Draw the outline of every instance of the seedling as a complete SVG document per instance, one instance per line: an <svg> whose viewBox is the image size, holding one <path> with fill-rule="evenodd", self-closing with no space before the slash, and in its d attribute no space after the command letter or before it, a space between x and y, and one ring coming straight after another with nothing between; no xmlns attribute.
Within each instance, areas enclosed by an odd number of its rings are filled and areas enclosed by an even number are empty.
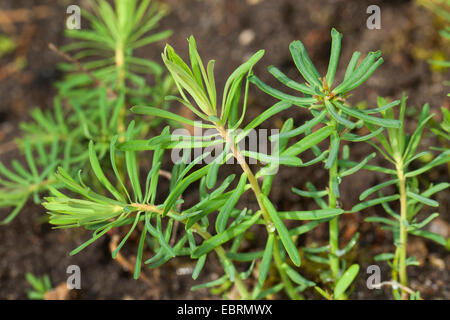
<svg viewBox="0 0 450 320"><path fill-rule="evenodd" d="M450 162L450 150L446 149L436 156L429 162L417 169L410 169L412 163L423 156L432 155L429 150L417 152L426 123L434 116L429 114L429 104L424 105L419 120L417 127L411 135L406 134L405 125L406 97L403 93L400 106L399 119L402 124L400 128L392 128L387 130L387 136L381 133L374 137L380 145L368 141L372 146L376 148L383 157L393 165L393 169L382 168L374 166L366 169L387 173L391 175L392 179L370 188L361 193L360 200L365 200L369 195L378 192L381 197L363 202L367 206L381 204L391 219L383 217L368 217L365 221L382 223L384 229L392 231L394 236L395 253L384 253L375 257L376 261L388 261L392 269L392 279L403 286L400 291L397 287L393 290L395 298L407 298L409 294L404 288L408 288L407 266L419 264L414 257L407 257L406 252L408 235L420 236L434 241L446 247L448 240L440 235L423 229L440 214L436 212L419 221L417 217L424 205L439 208L439 203L431 198L435 193L449 188L450 184L446 182L428 185L426 190L420 192L419 185L419 176L436 166ZM380 190L392 185L398 185L398 194L384 196ZM400 215L391 207L387 201L397 200L400 205ZM388 119L394 119L394 112L389 108L383 112L383 118ZM378 102L380 109L389 103L385 99L379 98ZM368 125L370 131L375 132L375 127Z"/></svg>
<svg viewBox="0 0 450 320"><path fill-rule="evenodd" d="M19 148L25 155L27 168L16 159L12 160L10 169L0 162L0 208L13 208L9 214L0 220L0 224L6 224L13 220L32 196L35 203L40 203L42 195L48 193L49 188L57 189L62 186L54 176L56 168L60 166L73 175L85 175L80 170L84 169L89 162L88 141L95 141L96 150L100 155L100 161L104 162L103 157L109 149L111 139L118 134L118 140L124 140L126 127L130 113L128 105L136 103L154 104L163 109L169 107L163 98L172 91L173 83L170 77L164 74L163 67L154 62L133 56L133 50L162 39L170 35L171 31L163 31L147 35L156 28L160 19L167 14L167 8L157 3L136 0L116 1L115 11L106 0L92 2L96 15L84 11L84 17L91 22L91 29L75 30L67 30L68 36L81 40L70 44L60 51L54 46L50 47L69 62L60 66L67 73L63 81L57 83L58 93L52 110L35 109L30 112L32 120L21 124L22 136L17 142ZM137 134L144 136L152 127L160 124L160 119L150 122L137 119L136 126ZM148 85L142 74L154 75L155 86ZM74 56L67 55L74 51L77 50Z"/></svg>
<svg viewBox="0 0 450 320"><path fill-rule="evenodd" d="M45 294L52 289L52 285L50 279L48 275L45 275L41 277L35 277L34 275L30 273L26 273L25 275L26 279L32 287L33 289L28 291L27 294L28 298L32 300L44 300L45 298Z"/></svg>

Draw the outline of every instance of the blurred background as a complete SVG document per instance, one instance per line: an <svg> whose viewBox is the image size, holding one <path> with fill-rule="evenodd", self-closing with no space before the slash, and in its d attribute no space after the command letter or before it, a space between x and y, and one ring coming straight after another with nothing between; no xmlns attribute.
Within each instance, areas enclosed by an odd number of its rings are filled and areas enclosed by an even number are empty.
<svg viewBox="0 0 450 320"><path fill-rule="evenodd" d="M431 0L412 1L402 0L379 1L351 0L161 0L170 7L170 14L161 22L161 29L173 29L173 35L167 40L183 57L187 56L187 37L194 35L203 60L216 59L217 86L221 89L232 70L259 49L266 49L265 55L253 71L269 85L278 85L266 70L266 66L275 65L292 77L299 78L288 49L290 41L300 39L322 75L326 72L331 41L330 31L333 26L344 35L341 56L341 66L349 61L354 50L365 53L381 49L385 62L364 85L358 88L350 99L351 103L375 106L377 96L399 99L403 91L409 96L407 113L411 120L407 125L414 129L414 118L420 111L424 103L429 103L437 121L442 121L440 107L449 108L448 87L443 86L449 79L448 69L428 64L427 60L448 61L450 42L438 35L446 21L432 9L447 1ZM174 299L207 298L211 296L207 290L195 292L188 290L194 283L189 274L182 273L192 267L191 262L180 260L163 268L147 271L148 281L135 281L122 265L111 259L107 239L99 241L72 258L67 254L89 235L80 230L55 231L47 224L39 222L44 212L43 208L30 202L24 210L10 225L0 227L0 299L24 299L30 286L24 274L30 272L36 275L48 274L55 288L67 279L66 269L68 265L80 265L82 272L82 289L72 294L72 298L95 299ZM67 6L71 4L88 7L86 1L64 0L1 0L0 5L0 161L5 162L20 155L15 146L20 122L29 119L29 110L35 107L50 108L55 94L54 82L61 79L62 74L57 67L62 58L47 48L51 42L58 47L69 42L64 33ZM410 270L411 286L421 291L424 297L450 299L450 258L444 248L422 239L412 239L409 253L417 257L421 265ZM347 242L357 230L361 233L359 261L364 271L375 254L389 250L392 242L390 234L371 224L364 223L361 215L351 215L342 220L342 239ZM294 170L282 169L273 189L273 199L281 210L300 210L313 209L313 203L299 201L285 185L302 187L306 181ZM378 175L362 171L345 179L342 185L343 203L356 203L359 192L379 182ZM438 194L440 216L430 227L447 238L450 234L449 191ZM250 90L248 119L275 103L274 99L253 88ZM355 294L355 299L379 299L389 297L389 292L368 290L365 285L365 277L360 278ZM370 30L366 27L367 7L375 4L381 8L381 29ZM159 61L165 41L138 50L137 56ZM271 125L279 127L284 119L291 116L298 124L310 118L306 112L290 109ZM309 168L301 173L318 185L326 183L326 172ZM301 240L305 244L327 239L327 230L319 228ZM220 267L210 264L197 283L213 279L220 275ZM352 149L352 155L360 160L373 151L367 144L357 144ZM442 166L432 172L428 178L433 181L448 181L448 171ZM440 145L436 138L425 137L424 143ZM376 214L378 209L372 207L364 215ZM344 69L339 68L338 78L342 80ZM303 270L307 275L315 270ZM82 19L82 28L88 23Z"/></svg>

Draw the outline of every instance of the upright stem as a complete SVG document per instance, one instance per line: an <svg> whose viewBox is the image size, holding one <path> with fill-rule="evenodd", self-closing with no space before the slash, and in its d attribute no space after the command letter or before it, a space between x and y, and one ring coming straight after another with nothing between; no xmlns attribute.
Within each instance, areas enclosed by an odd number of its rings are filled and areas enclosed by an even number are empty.
<svg viewBox="0 0 450 320"><path fill-rule="evenodd" d="M262 191L256 178L237 147L234 141L229 135L225 128L215 123L217 129L223 138L230 146L233 155L240 165L247 177L249 181L254 194L255 194L257 201L262 213L266 226L268 232L271 233L275 232L268 226L273 226L273 222L271 219L267 209L261 200ZM284 284L285 290L289 297L294 300L299 300L300 298L297 294L293 285L283 267L283 262L278 245L278 238L277 236L273 249L273 255L277 269Z"/></svg>
<svg viewBox="0 0 450 320"><path fill-rule="evenodd" d="M121 86L124 80L125 74L124 69L125 57L124 48L122 44L118 42L115 52L115 62L118 74L117 83L117 88Z"/></svg>
<svg viewBox="0 0 450 320"><path fill-rule="evenodd" d="M125 82L125 55L123 45L120 43L118 43L115 52L115 60L117 76L116 89L120 92L119 90L123 89ZM124 142L126 138L122 135L126 130L126 108L124 103L121 107L118 118L118 126L117 131L119 135L119 141Z"/></svg>
<svg viewBox="0 0 450 320"><path fill-rule="evenodd" d="M406 267L406 255L407 233L405 223L407 220L407 206L406 183L406 179L404 174L404 170L402 160L396 164L397 173L399 180L400 204L400 210L401 220L399 226L400 227L399 238L400 242L397 247L398 253L397 259L398 259L396 267L398 271L401 285L407 287L408 283ZM402 291L402 299L407 299L407 293L404 291Z"/></svg>
<svg viewBox="0 0 450 320"><path fill-rule="evenodd" d="M338 215L329 222L329 234L330 252L329 261L332 274L335 284L336 284L339 279L340 273L338 252L339 248L339 226ZM337 208L337 201L333 186L333 181L335 181L337 177L338 171L338 164L337 159L330 169L329 174L329 208Z"/></svg>
<svg viewBox="0 0 450 320"><path fill-rule="evenodd" d="M398 264L400 251L398 246L395 251L395 256L394 254L392 273L392 278L395 283L398 283ZM397 287L393 286L392 289L394 297L398 294L399 291Z"/></svg>

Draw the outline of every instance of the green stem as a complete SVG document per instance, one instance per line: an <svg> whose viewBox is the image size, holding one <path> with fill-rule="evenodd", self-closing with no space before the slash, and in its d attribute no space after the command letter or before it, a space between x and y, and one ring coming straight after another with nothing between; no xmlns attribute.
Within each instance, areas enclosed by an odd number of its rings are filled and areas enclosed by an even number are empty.
<svg viewBox="0 0 450 320"><path fill-rule="evenodd" d="M116 89L119 93L124 87L125 83L125 57L124 48L122 44L118 42L115 52L115 60L117 75ZM118 126L117 131L119 135L119 142L124 142L125 138L123 134L126 130L126 104L124 103L121 107L119 114L118 121Z"/></svg>
<svg viewBox="0 0 450 320"><path fill-rule="evenodd" d="M392 276L393 282L394 280L397 284L398 282L398 266L399 256L400 252L398 246L395 251L395 253L393 261ZM394 285L392 288L392 290L394 297L396 297L399 291L398 290Z"/></svg>
<svg viewBox="0 0 450 320"><path fill-rule="evenodd" d="M215 123L217 129L225 141L229 143L233 155L240 165L247 177L249 181L254 194L255 194L256 198L264 219L268 233L274 233L269 226L273 226L273 222L271 219L267 209L261 200L262 191L256 178L237 147L234 141L223 127ZM278 237L276 237L274 242L273 253L277 269L284 284L284 288L289 297L294 300L299 300L300 298L296 292L292 283L282 266L283 262L278 245Z"/></svg>
<svg viewBox="0 0 450 320"><path fill-rule="evenodd" d="M339 226L338 215L329 222L329 234L330 252L329 261L332 274L335 284L336 284L340 276L338 251L339 249ZM329 208L337 208L337 200L336 196L334 192L333 181L336 181L338 173L338 163L336 159L329 172Z"/></svg>
<svg viewBox="0 0 450 320"><path fill-rule="evenodd" d="M403 163L399 162L396 167L399 180L400 204L400 210L401 220L399 226L399 237L400 235L399 243L397 248L398 252L398 264L394 267L396 267L399 274L400 284L406 287L408 286L408 281L406 267L406 255L407 233L405 223L407 220L407 206L406 183L406 179L404 173ZM402 291L402 299L407 299L407 293L404 291Z"/></svg>
<svg viewBox="0 0 450 320"><path fill-rule="evenodd" d="M117 88L121 88L122 85L124 81L125 73L124 67L125 61L125 57L124 48L122 44L123 43L118 43L115 52L115 62L118 74L117 83Z"/></svg>

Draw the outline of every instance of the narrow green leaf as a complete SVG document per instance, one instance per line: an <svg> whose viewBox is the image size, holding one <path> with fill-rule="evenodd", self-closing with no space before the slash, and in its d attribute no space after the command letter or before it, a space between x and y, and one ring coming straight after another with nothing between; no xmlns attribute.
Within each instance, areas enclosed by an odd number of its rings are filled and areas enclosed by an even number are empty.
<svg viewBox="0 0 450 320"><path fill-rule="evenodd" d="M310 130L316 125L320 123L325 117L327 113L324 109L321 113L310 120L305 122L304 124L299 127L295 129L286 131L279 134L273 135L268 138L272 141L276 141L282 139L287 139L301 134Z"/></svg>
<svg viewBox="0 0 450 320"><path fill-rule="evenodd" d="M273 248L275 239L275 234L271 233L268 238L264 252L259 271L258 284L262 288L264 284L269 272L271 264L273 252Z"/></svg>
<svg viewBox="0 0 450 320"><path fill-rule="evenodd" d="M327 218L334 217L343 213L344 213L344 209L334 208L330 208L328 209L324 209L305 211L288 211L278 212L279 217L283 219L298 220L318 220Z"/></svg>
<svg viewBox="0 0 450 320"><path fill-rule="evenodd" d="M341 44L342 34L340 34L337 30L333 28L331 32L332 41L330 58L326 78L327 83L329 88L332 86L337 68L339 60L341 48Z"/></svg>
<svg viewBox="0 0 450 320"><path fill-rule="evenodd" d="M355 51L352 56L350 61L346 69L344 80L345 81L349 78L354 71L357 65L359 59L361 55L361 52Z"/></svg>
<svg viewBox="0 0 450 320"><path fill-rule="evenodd" d="M333 165L337 159L339 151L340 143L340 139L337 133L333 133L331 137L330 150L327 161L326 161L325 165L325 169L330 169Z"/></svg>
<svg viewBox="0 0 450 320"><path fill-rule="evenodd" d="M429 197L434 194L441 191L446 189L450 187L450 183L444 182L440 183L439 184L430 186L428 189L421 194L424 197Z"/></svg>
<svg viewBox="0 0 450 320"><path fill-rule="evenodd" d="M369 69L381 55L380 51L375 52L370 52L360 65L352 72L350 73L344 81L333 90L334 93L337 94L343 93L349 91L349 86L353 84L363 77ZM351 62L356 64L356 63L359 58L358 54L355 53ZM355 56L356 54L358 59L353 60Z"/></svg>
<svg viewBox="0 0 450 320"><path fill-rule="evenodd" d="M301 41L292 41L289 47L292 57L297 68L307 82L318 87L319 88L323 88L320 79L320 75L310 59L304 46Z"/></svg>
<svg viewBox="0 0 450 320"><path fill-rule="evenodd" d="M362 202L354 206L350 211L351 212L357 212L369 207L383 203L392 201L397 200L401 197L398 195L390 195L392 196L387 196L375 199L370 200L368 201Z"/></svg>
<svg viewBox="0 0 450 320"><path fill-rule="evenodd" d="M227 252L227 257L233 260L241 262L250 262L254 260L259 259L263 257L264 251L254 251L256 252L238 253ZM242 233L241 236L242 238Z"/></svg>
<svg viewBox="0 0 450 320"><path fill-rule="evenodd" d="M347 87L345 91L350 91L359 86L367 80L380 65L384 62L383 58L379 58L375 63L371 65L365 74L358 80L352 84Z"/></svg>
<svg viewBox="0 0 450 320"><path fill-rule="evenodd" d="M257 116L243 129L243 132L247 132L247 131L255 128L268 119L273 116L278 114L283 111L291 107L291 104L287 102L282 101L275 104L274 105Z"/></svg>
<svg viewBox="0 0 450 320"><path fill-rule="evenodd" d="M384 261L391 260L395 258L395 254L391 253L383 253L376 255L374 258L375 261Z"/></svg>
<svg viewBox="0 0 450 320"><path fill-rule="evenodd" d="M125 158L127 171L133 190L135 197L135 201L142 202L143 197L139 179L139 171L136 158L136 153L133 151L125 151ZM127 128L126 136L126 140L129 141L133 139L133 135L134 127L135 122L133 120Z"/></svg>
<svg viewBox="0 0 450 320"><path fill-rule="evenodd" d="M291 156L295 156L318 144L329 136L335 129L331 126L326 126L308 135L287 149L281 155Z"/></svg>
<svg viewBox="0 0 450 320"><path fill-rule="evenodd" d="M387 225L396 226L400 225L399 224L398 221L394 221L383 217L368 217L364 220L367 222L383 223Z"/></svg>
<svg viewBox="0 0 450 320"><path fill-rule="evenodd" d="M131 202L131 199L127 190L118 171L115 159L115 146L117 142L118 138L117 134L116 136L115 136L111 139L110 146L110 161L117 180L125 193L130 202Z"/></svg>
<svg viewBox="0 0 450 320"><path fill-rule="evenodd" d="M345 140L355 142L359 142L366 141L372 138L377 136L383 132L385 128L383 127L381 127L376 130L372 132L369 134L363 136L359 136L355 134L349 133L345 133L342 135L342 139Z"/></svg>
<svg viewBox="0 0 450 320"><path fill-rule="evenodd" d="M413 171L407 172L404 176L408 178L416 176L422 173L427 171L436 166L446 163L450 161L450 150L446 150L446 151L442 153L430 162L424 165L420 168Z"/></svg>
<svg viewBox="0 0 450 320"><path fill-rule="evenodd" d="M190 125L194 127L209 128L215 128L215 125L203 124L198 121L194 121L183 117L165 110L153 107L139 106L131 107L131 111L138 114L151 115L151 116L164 118L172 120Z"/></svg>
<svg viewBox="0 0 450 320"><path fill-rule="evenodd" d="M191 289L191 291L195 291L199 289L215 287L215 286L219 286L223 284L228 280L228 276L225 275L215 280L209 282L194 286Z"/></svg>
<svg viewBox="0 0 450 320"><path fill-rule="evenodd" d="M401 122L397 120L379 118L368 115L356 109L344 106L344 105L337 101L335 101L336 105L344 112L349 115L369 123L374 124L380 126L391 128L399 128L401 124Z"/></svg>
<svg viewBox="0 0 450 320"><path fill-rule="evenodd" d="M261 194L259 197L263 204L267 210L274 225L277 231L283 245L292 261L296 266L300 266L301 260L300 255L288 231L281 218L274 207L270 201L265 195Z"/></svg>
<svg viewBox="0 0 450 320"><path fill-rule="evenodd" d="M195 267L192 274L192 278L195 280L197 279L199 275L205 264L207 256L206 253L199 258Z"/></svg>
<svg viewBox="0 0 450 320"><path fill-rule="evenodd" d="M430 199L418 194L414 193L410 191L407 191L407 196L415 200L416 201L420 202L429 206L436 207L440 206L439 205L439 203L437 201Z"/></svg>
<svg viewBox="0 0 450 320"><path fill-rule="evenodd" d="M107 188L116 199L121 202L126 202L123 196L117 190L109 181L104 174L96 154L93 141L90 141L89 146L89 155L91 166L95 174L104 187Z"/></svg>
<svg viewBox="0 0 450 320"><path fill-rule="evenodd" d="M195 171L185 178L179 182L175 188L171 192L164 203L164 209L163 216L165 216L173 207L175 203L179 197L187 188L190 185L194 182L200 179L207 173L210 167L206 166L196 171Z"/></svg>
<svg viewBox="0 0 450 320"><path fill-rule="evenodd" d="M302 276L296 271L292 268L287 265L288 264L283 264L283 268L285 269L286 273L291 280L295 283L302 286L308 287L315 286L315 283L311 281L308 280Z"/></svg>
<svg viewBox="0 0 450 320"><path fill-rule="evenodd" d="M358 171L364 167L368 162L376 156L376 153L372 153L361 161L359 164L353 167L343 171L340 173L340 177L344 177L352 174Z"/></svg>
<svg viewBox="0 0 450 320"><path fill-rule="evenodd" d="M203 242L200 246L196 248L192 254L192 258L196 259L205 254L213 250L219 246L235 237L244 232L253 225L254 225L259 218L260 213L255 214L249 219L240 224L230 228L226 230L222 233L218 234Z"/></svg>
<svg viewBox="0 0 450 320"><path fill-rule="evenodd" d="M333 118L339 123L351 129L355 128L356 127L356 123L354 123L341 116L336 110L334 106L329 100L325 100L325 105L326 109L332 118Z"/></svg>
<svg viewBox="0 0 450 320"><path fill-rule="evenodd" d="M304 84L301 84L293 80L288 77L282 72L277 68L274 66L269 66L267 69L276 79L285 85L293 89L310 95L314 95L316 94L314 90L308 86Z"/></svg>
<svg viewBox="0 0 450 320"><path fill-rule="evenodd" d="M298 97L287 94L280 91L269 86L263 82L257 77L257 76L253 75L249 77L249 81L253 83L264 92L280 100L285 101L297 106L306 107L318 101L316 98L303 97Z"/></svg>
<svg viewBox="0 0 450 320"><path fill-rule="evenodd" d="M224 206L220 210L216 220L216 224L215 225L217 233L222 233L226 229L229 218L232 210L238 201L240 197L245 190L246 180L247 182L247 177L245 173L243 173L240 178L238 185L231 195L227 200Z"/></svg>
<svg viewBox="0 0 450 320"><path fill-rule="evenodd" d="M347 289L351 284L356 277L358 273L360 268L358 264L354 264L348 268L344 273L337 283L335 288L334 291L334 298L336 299L340 299Z"/></svg>
<svg viewBox="0 0 450 320"><path fill-rule="evenodd" d="M415 230L420 229L424 227L430 223L432 221L439 216L439 213L433 213L425 219L419 223L415 223L410 225L409 228L411 228L411 230Z"/></svg>
<svg viewBox="0 0 450 320"><path fill-rule="evenodd" d="M220 167L220 164L216 162L214 162L208 171L206 178L206 186L210 189L211 189L215 186L217 179L218 172Z"/></svg>
<svg viewBox="0 0 450 320"><path fill-rule="evenodd" d="M409 231L409 233L414 235L417 236L423 237L434 241L442 245L443 246L447 246L447 241L444 237L439 234L432 232L424 230L415 230L413 231Z"/></svg>
<svg viewBox="0 0 450 320"><path fill-rule="evenodd" d="M221 117L219 118L223 121L227 120L230 111L231 103L234 97L235 96L230 96L230 89L233 85L241 82L245 74L250 72L253 66L262 58L264 54L264 50L260 50L254 54L250 59L241 65L230 75L225 84L223 95L222 107L224 107L221 112Z"/></svg>
<svg viewBox="0 0 450 320"><path fill-rule="evenodd" d="M314 198L319 197L321 198L326 196L330 193L326 190L318 191L304 191L296 188L292 188L292 191L300 196L305 197L310 197Z"/></svg>
<svg viewBox="0 0 450 320"><path fill-rule="evenodd" d="M363 200L373 193L382 189L390 185L394 184L398 182L398 179L392 179L394 180L390 180L377 185L370 188L361 193L360 197L359 195L359 200L361 201Z"/></svg>
<svg viewBox="0 0 450 320"><path fill-rule="evenodd" d="M297 236L308 232L312 230L322 223L328 220L329 219L325 219L323 220L319 220L307 223L297 227L290 230L289 229L289 234L292 236Z"/></svg>
<svg viewBox="0 0 450 320"><path fill-rule="evenodd" d="M385 111L388 109L392 108L395 106L399 105L401 102L400 100L396 100L394 101L393 101L384 105L381 107L373 109L370 109L362 110L362 112L369 114L377 113Z"/></svg>

